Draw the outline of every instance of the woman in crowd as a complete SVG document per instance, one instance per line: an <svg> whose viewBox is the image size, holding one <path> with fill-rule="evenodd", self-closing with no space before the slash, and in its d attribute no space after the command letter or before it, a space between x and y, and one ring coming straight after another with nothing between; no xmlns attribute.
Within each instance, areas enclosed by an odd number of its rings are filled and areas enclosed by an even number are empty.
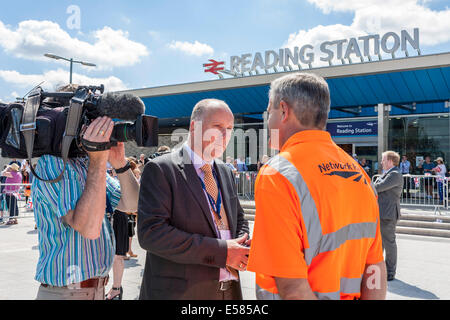
<svg viewBox="0 0 450 320"><path fill-rule="evenodd" d="M112 215L112 222L116 243L116 250L113 265L113 283L112 287L105 297L105 300L122 300L123 296L123 291L122 282L124 270L124 260L128 260L131 257L138 257L132 252L131 245L131 240L134 234L134 233L130 235L130 219L136 215L136 213L128 213L120 211L116 209ZM137 173L141 174L134 159L128 158L132 172L135 173L136 178L139 180ZM111 170L109 174L116 178L115 170Z"/></svg>
<svg viewBox="0 0 450 320"><path fill-rule="evenodd" d="M128 213L128 236L129 242L128 251L126 255L125 260L129 260L130 258L134 258L138 256L132 251L132 240L135 234L136 221L137 213L135 212L133 213ZM135 176L138 180L140 183L141 171L139 165L135 162L134 161L130 161L131 169Z"/></svg>
<svg viewBox="0 0 450 320"><path fill-rule="evenodd" d="M128 250L128 229L127 231L128 218L127 214L123 212L116 209L112 215L113 229L116 242L116 249L112 268L113 272L113 283L112 287L108 293L105 297L105 300L122 300L123 293L122 282L123 275L124 271L124 259Z"/></svg>
<svg viewBox="0 0 450 320"><path fill-rule="evenodd" d="M437 176L437 184L438 186L439 198L442 205L443 199L443 183L445 182L447 170L442 157L438 157L435 161L437 162L437 166L432 169L433 173L434 171Z"/></svg>
<svg viewBox="0 0 450 320"><path fill-rule="evenodd" d="M6 211L8 211L7 202L6 204L5 196L3 193L3 191L5 187L4 185L6 182L7 177L6 177L2 175L0 177L1 188L0 186L0 224L4 224L3 218L5 210ZM8 169L7 168L7 165L5 165L3 169L4 170Z"/></svg>
<svg viewBox="0 0 450 320"><path fill-rule="evenodd" d="M23 169L22 172L22 183L25 184L30 184L31 182L29 173L27 169ZM24 188L25 203L28 204L28 200L31 195L31 186L29 185L25 185Z"/></svg>
<svg viewBox="0 0 450 320"><path fill-rule="evenodd" d="M15 163L10 164L4 171L2 171L1 175L6 177L5 185L6 185L3 191L9 210L10 218L6 225L18 224L17 218L19 212L17 202L17 195L20 189L20 185L10 185L13 184L22 184L22 176L20 172L20 167Z"/></svg>

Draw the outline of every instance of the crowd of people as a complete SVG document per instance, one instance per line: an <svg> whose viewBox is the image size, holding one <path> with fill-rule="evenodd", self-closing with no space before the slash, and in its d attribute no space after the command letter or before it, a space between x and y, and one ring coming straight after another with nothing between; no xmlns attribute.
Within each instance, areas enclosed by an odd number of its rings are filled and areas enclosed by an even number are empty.
<svg viewBox="0 0 450 320"><path fill-rule="evenodd" d="M431 157L427 155L424 160L419 160L415 167L409 160L406 154L402 155L398 165L400 173L403 175L404 187L402 194L403 198L407 199L411 198L411 189L416 188L416 183L411 175L418 176L422 176L423 187L426 193L425 197L428 201L435 197L439 199L439 203L443 205L444 193L444 185L450 176L450 172L448 171L443 158L439 156L433 162ZM353 158L357 161L367 174L371 175L372 168L368 161L364 157L359 160L357 155L353 153ZM434 190L438 191L435 194ZM378 174L376 171L374 174Z"/></svg>
<svg viewBox="0 0 450 320"><path fill-rule="evenodd" d="M259 159L253 169L253 165L247 165L246 161L244 161L243 157L242 157L235 159L229 156L226 157L226 164L233 172L233 173L237 174L240 172L256 171L257 172L268 162L269 158L267 155L263 155L260 160Z"/></svg>

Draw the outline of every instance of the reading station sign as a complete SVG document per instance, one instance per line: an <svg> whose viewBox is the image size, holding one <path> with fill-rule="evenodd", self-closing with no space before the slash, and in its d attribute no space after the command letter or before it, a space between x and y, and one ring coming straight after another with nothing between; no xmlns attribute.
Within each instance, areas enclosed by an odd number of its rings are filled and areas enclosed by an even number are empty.
<svg viewBox="0 0 450 320"><path fill-rule="evenodd" d="M332 59L336 59L341 60L343 64L345 59L350 60L351 56L360 58L362 62L365 56L370 61L372 61L370 56L373 52L381 61L381 52L394 56L399 49L407 54L407 43L420 54L419 41L419 29L414 27L412 36L405 30L401 30L400 34L393 32L388 32L383 35L376 34L363 36L356 38L345 39L332 41L326 41L320 44L320 61L328 62L331 66ZM317 59L314 46L307 44L301 47L287 48L278 49L278 51L270 50L253 54L243 54L239 56L231 56L229 70L225 69L225 62L220 62L210 59L208 64L204 64L205 72L210 72L217 75L221 73L236 75L242 75L246 72L253 72L257 73L257 69L264 70L279 67L288 68L292 65L296 65L300 68L301 63L311 66Z"/></svg>

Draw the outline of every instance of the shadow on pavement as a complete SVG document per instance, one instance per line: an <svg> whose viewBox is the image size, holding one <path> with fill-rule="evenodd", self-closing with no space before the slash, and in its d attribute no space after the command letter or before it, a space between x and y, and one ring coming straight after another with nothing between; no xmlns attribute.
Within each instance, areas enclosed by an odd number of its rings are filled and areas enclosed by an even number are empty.
<svg viewBox="0 0 450 320"><path fill-rule="evenodd" d="M388 283L388 291L391 293L402 296L411 298L424 299L430 300L439 299L435 294L429 291L421 289L415 286L409 284L397 279L394 280Z"/></svg>

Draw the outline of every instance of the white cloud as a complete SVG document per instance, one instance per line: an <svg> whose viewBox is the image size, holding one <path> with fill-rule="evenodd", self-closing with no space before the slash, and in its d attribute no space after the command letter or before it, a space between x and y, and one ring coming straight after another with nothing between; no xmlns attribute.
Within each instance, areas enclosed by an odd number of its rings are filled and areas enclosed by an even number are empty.
<svg viewBox="0 0 450 320"><path fill-rule="evenodd" d="M172 41L168 46L169 48L174 50L178 50L185 53L189 55L199 56L208 55L212 55L214 54L214 50L211 46L195 41L194 43L177 41Z"/></svg>
<svg viewBox="0 0 450 320"><path fill-rule="evenodd" d="M92 32L92 37L96 40L92 44L72 37L55 22L45 21L28 20L20 22L16 30L9 26L4 25L0 20L0 49L2 46L5 52L16 57L34 60L47 61L49 60L42 55L45 53L51 53L69 58L73 57L77 59L97 64L98 69L110 69L114 67L118 67L131 66L139 63L141 58L147 56L149 53L147 49L143 44L130 40L128 32L120 30L114 30L106 26L103 29Z"/></svg>
<svg viewBox="0 0 450 320"><path fill-rule="evenodd" d="M401 30L407 30L411 35L414 28L420 28L420 46L432 46L450 41L450 7L440 11L434 10L427 7L428 0L387 0L383 1L375 0L361 0L357 1L349 0L307 0L311 3L318 7L323 13L328 14L334 11L345 12L354 12L353 22L349 25L336 24L324 26L320 25L308 30L299 30L298 32L290 34L288 39L282 46L291 48L296 46L300 47L306 44L314 45L315 51L318 55L319 46L323 41L345 39L362 36L368 34L383 34L389 31L393 31L399 34Z"/></svg>
<svg viewBox="0 0 450 320"><path fill-rule="evenodd" d="M0 103L2 102L7 103L11 102L16 101L16 98L19 98L23 96L24 95L21 95L15 91L14 91L8 96L6 96L2 99L0 96Z"/></svg>
<svg viewBox="0 0 450 320"><path fill-rule="evenodd" d="M47 71L43 74L22 74L16 71L10 70L0 70L0 78L6 82L24 89L29 89L44 81L46 82L41 86L48 90L54 90L60 86L68 83L69 77L69 72L61 69ZM73 83L85 85L96 85L105 84L105 91L115 91L126 90L127 86L118 78L113 76L105 78L93 78L75 73L73 73Z"/></svg>

